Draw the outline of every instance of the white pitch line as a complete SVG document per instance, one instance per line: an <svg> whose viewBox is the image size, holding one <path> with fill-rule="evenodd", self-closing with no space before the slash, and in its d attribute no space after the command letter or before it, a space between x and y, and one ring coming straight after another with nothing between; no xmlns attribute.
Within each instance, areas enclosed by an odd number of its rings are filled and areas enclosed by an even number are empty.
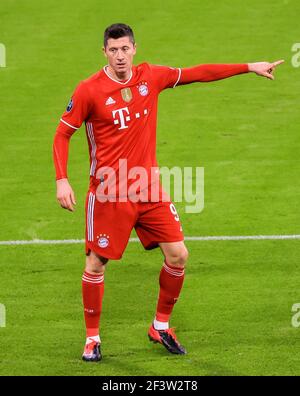
<svg viewBox="0 0 300 396"><path fill-rule="evenodd" d="M191 241L217 241L238 240L283 240L300 239L300 233L299 235L295 234L296 235L265 235L243 236L210 236L196 237L190 236L192 237L187 237L184 239Z"/></svg>
<svg viewBox="0 0 300 396"><path fill-rule="evenodd" d="M291 240L300 239L300 234L296 234L294 235L263 235L241 236L189 236L185 237L185 241L230 241L253 240ZM32 240L26 240L4 241L0 241L0 245L36 245L43 244L41 245L64 244L82 244L86 241L83 239L76 239L54 240L48 240L34 239ZM128 242L139 242L139 238L130 238Z"/></svg>

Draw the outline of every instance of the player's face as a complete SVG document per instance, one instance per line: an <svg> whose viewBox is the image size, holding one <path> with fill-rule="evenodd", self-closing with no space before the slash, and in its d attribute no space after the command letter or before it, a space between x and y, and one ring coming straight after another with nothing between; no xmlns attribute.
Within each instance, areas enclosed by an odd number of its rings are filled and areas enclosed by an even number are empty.
<svg viewBox="0 0 300 396"><path fill-rule="evenodd" d="M116 74L127 74L131 69L133 61L133 58L136 53L136 45L131 42L128 36L127 36L116 39L109 38L107 42L107 46L103 49L104 53L108 60L109 64Z"/></svg>

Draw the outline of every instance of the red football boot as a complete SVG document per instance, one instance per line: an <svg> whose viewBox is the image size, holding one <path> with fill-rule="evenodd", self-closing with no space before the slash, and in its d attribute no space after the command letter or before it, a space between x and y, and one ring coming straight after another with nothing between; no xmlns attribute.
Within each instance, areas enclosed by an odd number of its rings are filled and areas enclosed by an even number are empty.
<svg viewBox="0 0 300 396"><path fill-rule="evenodd" d="M185 348L181 345L177 339L175 332L173 328L170 328L166 330L155 330L152 324L148 332L148 336L150 340L151 341L155 343L159 343L163 345L170 353L177 354L186 354L187 352Z"/></svg>

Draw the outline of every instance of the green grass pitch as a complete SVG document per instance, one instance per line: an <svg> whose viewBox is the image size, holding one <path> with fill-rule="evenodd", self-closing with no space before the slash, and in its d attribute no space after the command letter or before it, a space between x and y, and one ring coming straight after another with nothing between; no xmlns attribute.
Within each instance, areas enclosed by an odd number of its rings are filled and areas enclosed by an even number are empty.
<svg viewBox="0 0 300 396"><path fill-rule="evenodd" d="M6 46L7 68L0 68L0 126L1 130L0 179L1 224L0 240L61 239L84 238L84 201L88 183L87 145L83 128L74 135L70 149L69 175L79 203L74 214L62 210L56 203L52 152L52 140L59 119L76 84L105 64L101 51L103 29L113 22L124 22L133 26L138 44L136 64L144 61L181 67L204 63L232 63L283 59L287 62L278 69L274 82L249 74L209 84L196 84L162 92L160 99L158 130L158 158L160 166L203 166L205 170L205 210L198 214L185 214L183 204L176 204L186 236L229 235L268 235L299 234L300 162L299 113L300 70L291 66L292 45L300 41L299 22L300 5L298 0L220 0L212 2L196 1L130 1L66 0L41 2L36 0L5 0L0 3L0 42ZM84 264L84 245L0 246L0 303L6 306L6 327L0 327L0 375L300 375L299 347L300 328L291 327L292 305L300 302L299 285L300 240L277 241L226 241L186 242L190 252L185 285L171 322L189 353L182 357L170 356L161 346L149 344L146 331L153 317L158 289L158 275L162 262L160 251L145 252L138 243L130 243L121 262L110 262L107 272L101 332L104 358L100 364L86 364L80 360L85 336L81 303L81 276Z"/></svg>

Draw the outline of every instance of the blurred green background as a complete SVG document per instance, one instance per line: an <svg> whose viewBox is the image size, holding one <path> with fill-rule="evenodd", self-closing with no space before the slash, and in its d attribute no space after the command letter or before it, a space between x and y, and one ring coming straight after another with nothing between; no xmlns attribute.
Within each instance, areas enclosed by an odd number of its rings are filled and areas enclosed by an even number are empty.
<svg viewBox="0 0 300 396"><path fill-rule="evenodd" d="M5 0L0 2L0 40L7 48L7 68L0 68L0 126L1 130L0 181L0 241L84 238L84 202L88 184L89 167L84 127L73 136L70 149L69 175L78 203L74 214L62 210L56 202L52 149L53 136L60 117L76 85L106 64L101 52L103 32L110 23L125 22L134 28L138 49L136 63L146 62L181 67L205 63L241 63L285 59L286 63L277 70L275 82L252 75L242 75L227 80L206 84L194 84L161 93L158 120L158 159L160 166L201 166L205 168L205 210L198 214L185 214L184 203L176 203L186 236L229 235L274 235L299 234L300 163L299 112L300 68L292 67L292 44L300 42L299 23L300 3L295 0L237 1L116 1L112 3L93 0L66 0L41 2L36 0ZM80 284L84 260L84 245L44 246L0 246L0 302L7 308L7 327L0 329L0 374L69 375L273 375L300 374L299 355L295 351L299 344L300 330L291 326L291 306L299 301L299 240L288 241L187 242L190 254L185 287L174 311L173 323L189 354L182 358L167 355L161 348L148 344L146 333L154 313L158 288L157 280L162 258L159 251L145 252L139 244L130 243L121 262L110 262L106 277L106 291L102 321L103 361L100 365L86 365L80 360L84 339Z"/></svg>

